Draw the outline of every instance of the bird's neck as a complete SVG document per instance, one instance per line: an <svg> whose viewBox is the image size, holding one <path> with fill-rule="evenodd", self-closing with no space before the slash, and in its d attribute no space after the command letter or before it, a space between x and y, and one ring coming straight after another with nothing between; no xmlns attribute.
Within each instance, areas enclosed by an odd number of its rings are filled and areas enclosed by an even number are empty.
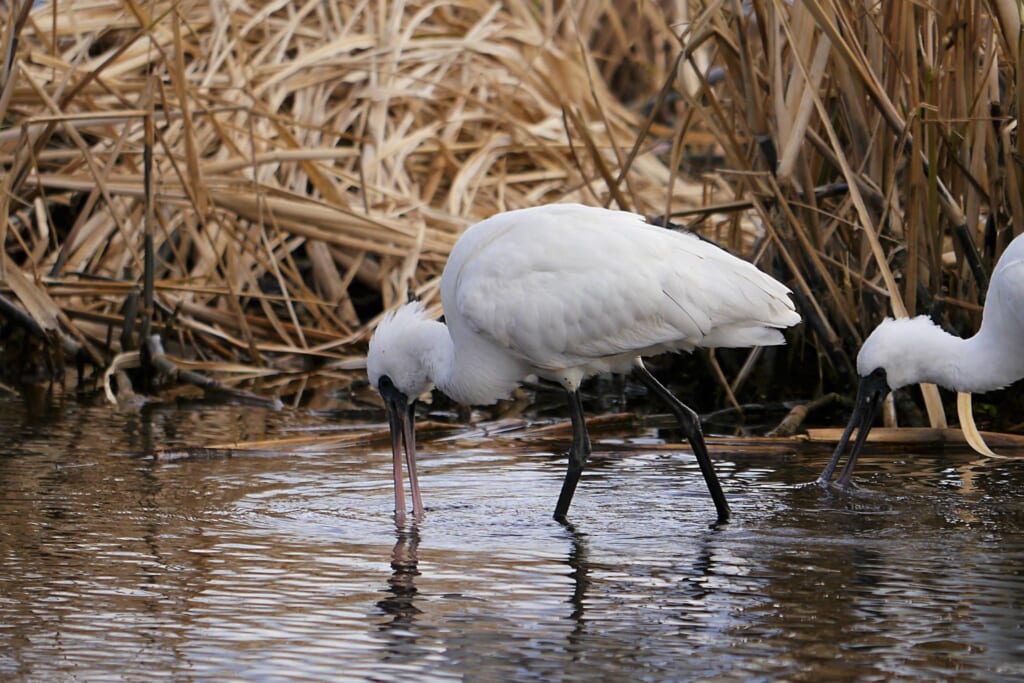
<svg viewBox="0 0 1024 683"><path fill-rule="evenodd" d="M508 396L527 372L522 364L514 360L504 351L475 335L465 335L465 339L458 328L450 329L442 323L433 322L420 333L423 340L421 359L435 387L455 401L467 405L488 405Z"/></svg>
<svg viewBox="0 0 1024 683"><path fill-rule="evenodd" d="M991 329L983 327L975 336L965 339L955 336L936 327L928 334L909 341L913 348L907 355L911 371L916 368L919 382L930 382L961 392L985 392L1003 387L1024 376L1024 357L1019 348L1010 345Z"/></svg>

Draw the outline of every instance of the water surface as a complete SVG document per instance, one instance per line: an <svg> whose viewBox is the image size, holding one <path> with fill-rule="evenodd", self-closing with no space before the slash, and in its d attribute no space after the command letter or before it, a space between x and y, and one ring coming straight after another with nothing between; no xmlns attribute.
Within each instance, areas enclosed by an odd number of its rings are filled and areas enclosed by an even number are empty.
<svg viewBox="0 0 1024 683"><path fill-rule="evenodd" d="M566 528L550 519L565 465L551 441L452 439L422 443L420 472L428 514L424 521L396 529L391 514L390 454L386 444L268 449L221 457L154 462L153 450L292 436L299 430L336 426L336 421L301 411L268 412L246 407L162 407L127 413L74 401L59 402L44 418L30 417L18 399L0 399L0 629L0 678L7 680L327 680L725 680L945 679L992 681L1024 676L1024 461L977 460L966 454L866 454L857 472L860 492L834 496L804 485L816 477L829 455L713 453L735 519L719 527L694 458L687 450L665 448L649 433L596 441L597 457L582 479Z"/></svg>

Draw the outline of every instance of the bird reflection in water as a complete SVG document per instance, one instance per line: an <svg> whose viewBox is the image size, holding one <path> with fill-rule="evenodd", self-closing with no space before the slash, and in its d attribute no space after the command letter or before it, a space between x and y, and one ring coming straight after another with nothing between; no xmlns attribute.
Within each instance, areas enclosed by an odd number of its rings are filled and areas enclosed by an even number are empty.
<svg viewBox="0 0 1024 683"><path fill-rule="evenodd" d="M400 528L396 531L397 539L392 551L391 567L393 571L388 581L387 596L377 602L377 606L386 614L393 618L381 626L381 631L411 626L416 616L422 611L414 605L414 600L418 593L415 583L416 577L420 575L418 568L418 549L420 541L419 529L415 524L408 528Z"/></svg>
<svg viewBox="0 0 1024 683"><path fill-rule="evenodd" d="M418 568L418 550L420 542L420 532L416 524L408 528L396 527L397 539L392 551L391 567L392 573L384 590L387 595L376 603L378 609L390 618L379 625L378 630L385 639L384 651L381 659L388 664L401 666L421 663L430 649L420 641L427 635L422 625L415 622L422 611L414 603L419 593L415 582L421 573Z"/></svg>
<svg viewBox="0 0 1024 683"><path fill-rule="evenodd" d="M571 570L570 576L574 583L574 589L570 599L573 609L571 617L576 624L573 634L570 638L570 642L574 641L574 636L579 636L584 623L585 600L590 583L589 572L588 549L586 543L586 535L578 531L571 523L563 522L562 525L571 536L571 547L568 557L567 563Z"/></svg>
<svg viewBox="0 0 1024 683"><path fill-rule="evenodd" d="M573 581L573 590L569 598L572 611L570 616L573 626L566 639L566 651L571 654L574 660L582 659L586 654L588 646L588 622L585 613L592 581L590 576L591 570L588 545L585 534L577 530L575 526L564 520L561 524L568 533L571 543L567 563L571 571L570 576Z"/></svg>
<svg viewBox="0 0 1024 683"><path fill-rule="evenodd" d="M622 579L620 565L592 560L587 535L568 522L563 522L562 526L567 533L570 546L566 561L573 587L568 599L572 611L569 617L573 623L572 631L567 635L566 651L583 658L594 647L594 638L602 639L606 637L602 620L610 611L609 602L623 595L635 595L646 590L641 576L639 583L631 584L631 578ZM716 612L706 603L715 593L715 578L720 575L716 567L716 542L726 525L712 524L696 540L693 547L692 570L686 571L684 567L677 567L678 579L672 582L671 587L659 589L658 599L667 607L673 606L680 610L676 616L679 622L687 625L689 635L702 631L714 631L722 627L719 622L706 618ZM592 609L595 617L592 623L587 617L587 609ZM623 585L615 585L615 581L624 581Z"/></svg>

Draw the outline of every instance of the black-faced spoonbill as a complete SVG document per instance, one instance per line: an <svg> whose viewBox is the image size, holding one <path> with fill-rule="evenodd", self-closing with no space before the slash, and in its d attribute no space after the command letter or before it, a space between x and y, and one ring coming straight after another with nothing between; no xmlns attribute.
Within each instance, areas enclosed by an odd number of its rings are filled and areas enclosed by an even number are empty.
<svg viewBox="0 0 1024 683"><path fill-rule="evenodd" d="M971 393L988 391L1004 387L1024 377L1024 235L1015 238L1001 256L992 275L983 311L981 327L974 336L964 339L947 333L926 316L896 319L886 318L866 339L858 355L857 366L860 381L853 412L830 462L816 483L827 487L855 427L858 431L846 464L836 482L840 489L848 487L854 466L884 398L890 391L907 385L928 382L960 392L959 408L961 425L976 433L969 411Z"/></svg>
<svg viewBox="0 0 1024 683"><path fill-rule="evenodd" d="M367 374L387 405L392 435L396 520L405 520L400 445L405 446L414 514L417 519L424 513L415 468L414 402L433 385L459 403L473 405L490 404L507 396L526 377L535 375L559 384L567 391L573 437L567 470L554 518L564 520L591 446L585 424L579 388L582 380L597 373L634 373L675 415L695 454L721 520L729 517L729 508L708 455L697 414L675 397L644 368L641 356L704 347L743 347L784 344L780 329L800 322L786 287L748 263L695 236L648 225L641 215L578 205L549 205L500 213L469 228L455 244L442 275L441 294L445 323L430 319L421 304L413 301L382 319L369 345Z"/></svg>

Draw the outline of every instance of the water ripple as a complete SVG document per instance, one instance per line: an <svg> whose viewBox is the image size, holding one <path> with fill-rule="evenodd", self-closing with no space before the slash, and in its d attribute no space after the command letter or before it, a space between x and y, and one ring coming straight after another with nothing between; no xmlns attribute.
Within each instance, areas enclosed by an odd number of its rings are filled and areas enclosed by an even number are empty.
<svg viewBox="0 0 1024 683"><path fill-rule="evenodd" d="M17 409L0 410L0 425L11 438L0 467L0 678L16 680L408 680L714 680L941 679L995 681L1024 675L1024 639L1019 622L1024 584L1024 467L1012 461L978 462L962 456L864 457L855 492L839 495L808 486L829 455L790 459L738 453L715 457L735 518L727 525L713 525L714 510L692 454L636 439L625 453L606 441L584 475L566 527L550 519L565 465L560 455L511 443L427 443L422 449L421 476L428 513L423 522L396 529L391 514L390 452L378 446L159 464L123 456L127 452L202 438L226 442L294 428L299 416L228 408L159 412L129 420L98 407L64 411L57 430L27 426Z"/></svg>

